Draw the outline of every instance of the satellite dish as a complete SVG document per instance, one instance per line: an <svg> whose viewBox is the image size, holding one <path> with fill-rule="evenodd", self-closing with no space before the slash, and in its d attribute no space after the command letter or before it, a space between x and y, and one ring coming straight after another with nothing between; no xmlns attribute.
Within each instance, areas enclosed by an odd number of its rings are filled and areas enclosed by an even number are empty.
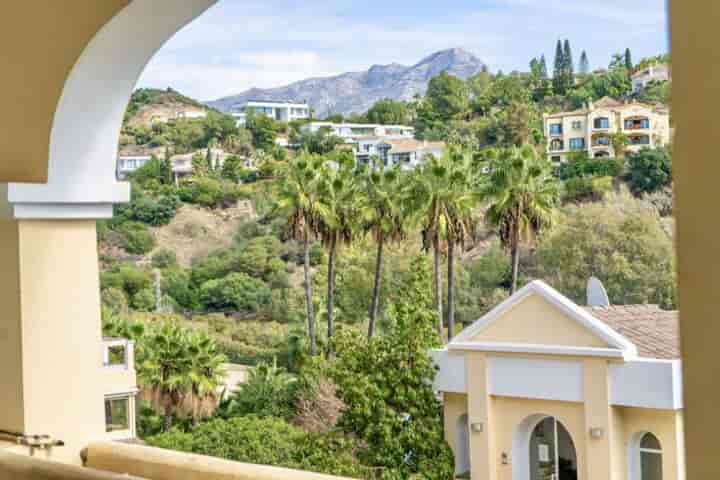
<svg viewBox="0 0 720 480"><path fill-rule="evenodd" d="M591 307L603 307L610 306L610 302L605 288L600 280L592 275L588 281L586 291L587 305Z"/></svg>

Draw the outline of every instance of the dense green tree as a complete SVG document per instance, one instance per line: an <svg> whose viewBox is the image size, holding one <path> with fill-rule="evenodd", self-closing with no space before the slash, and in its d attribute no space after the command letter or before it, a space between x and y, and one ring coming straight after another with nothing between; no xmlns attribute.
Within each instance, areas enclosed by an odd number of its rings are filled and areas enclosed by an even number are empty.
<svg viewBox="0 0 720 480"><path fill-rule="evenodd" d="M562 42L559 38L556 44L553 73L553 89L559 94L564 94L566 90L565 79L565 68L566 62Z"/></svg>
<svg viewBox="0 0 720 480"><path fill-rule="evenodd" d="M626 158L627 164L629 183L632 190L637 193L651 193L670 185L672 181L672 159L669 147L659 147L657 148L644 148L637 152L628 154Z"/></svg>
<svg viewBox="0 0 720 480"><path fill-rule="evenodd" d="M585 288L590 275L601 279L613 304L657 304L672 308L675 304L675 284L674 255L672 238L666 233L655 209L625 193L617 195L609 194L604 201L567 207L553 229L541 238L533 260L535 277L544 279L580 304L585 302Z"/></svg>
<svg viewBox="0 0 720 480"><path fill-rule="evenodd" d="M544 80L548 80L548 72L546 59L544 54L542 54L540 58L539 63L540 78Z"/></svg>
<svg viewBox="0 0 720 480"><path fill-rule="evenodd" d="M589 74L590 72L590 66L586 51L584 50L583 50L580 57L578 68L578 72L579 74L584 76Z"/></svg>
<svg viewBox="0 0 720 480"><path fill-rule="evenodd" d="M387 125L407 125L411 123L412 119L406 102L387 98L379 100L373 104L366 114L367 122Z"/></svg>
<svg viewBox="0 0 720 480"><path fill-rule="evenodd" d="M278 210L288 218L286 229L288 236L302 243L303 249L304 284L306 296L306 300L308 335L311 355L317 355L317 344L310 264L310 244L313 237L318 215L318 201L316 189L320 164L319 159L308 154L302 154L287 164L278 194Z"/></svg>
<svg viewBox="0 0 720 480"><path fill-rule="evenodd" d="M335 150L337 146L341 145L344 141L339 137L334 135L332 129L327 126L323 126L315 132L303 132L292 135L292 141L299 146L300 149L312 154L326 154Z"/></svg>
<svg viewBox="0 0 720 480"><path fill-rule="evenodd" d="M226 179L231 181L237 183L245 176L246 172L243 161L238 155L231 155L226 157L221 168L221 176Z"/></svg>
<svg viewBox="0 0 720 480"><path fill-rule="evenodd" d="M413 260L409 277L398 292L397 300L389 309L391 321L388 333L370 340L357 333L347 330L339 331L336 340L336 357L329 366L330 377L338 385L338 395L346 405L339 424L346 432L354 434L368 446L367 451L357 452L364 463L389 470L387 478L413 478L419 475L425 479L444 480L452 477L453 471L452 455L444 439L439 404L432 389L435 369L426 351L441 344L434 328L431 294L429 290L429 273L425 259L418 257Z"/></svg>
<svg viewBox="0 0 720 480"><path fill-rule="evenodd" d="M633 70L634 66L633 64L631 52L629 48L626 48L624 54L624 65L629 75Z"/></svg>
<svg viewBox="0 0 720 480"><path fill-rule="evenodd" d="M489 180L481 188L481 195L490 204L486 214L486 222L497 231L504 247L510 252L512 267L512 277L511 292L516 291L518 275L520 246L552 223L555 205L559 196L557 183L552 171L552 166L544 159L539 159L532 148L526 147L520 149L514 148L502 150L491 159Z"/></svg>
<svg viewBox="0 0 720 480"><path fill-rule="evenodd" d="M447 132L448 123L452 120L457 119L468 112L469 106L469 95L466 83L458 78L444 71L429 81L425 97L418 110L416 125L416 134L420 139L434 140L443 139Z"/></svg>
<svg viewBox="0 0 720 480"><path fill-rule="evenodd" d="M265 283L244 273L234 272L223 278L210 280L202 284L200 288L200 300L205 308L209 310L232 311L254 314L269 306L271 298L271 292Z"/></svg>
<svg viewBox="0 0 720 480"><path fill-rule="evenodd" d="M274 119L262 114L254 114L252 113L247 115L246 123L246 127L252 134L254 147L268 152L272 151L275 146L275 141L277 137L279 128L278 123Z"/></svg>

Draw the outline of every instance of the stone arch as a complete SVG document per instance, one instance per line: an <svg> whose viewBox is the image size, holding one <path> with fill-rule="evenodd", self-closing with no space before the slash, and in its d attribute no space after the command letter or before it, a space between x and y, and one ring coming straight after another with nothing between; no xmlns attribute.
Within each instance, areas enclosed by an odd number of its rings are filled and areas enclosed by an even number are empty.
<svg viewBox="0 0 720 480"><path fill-rule="evenodd" d="M533 414L525 418L516 428L513 434L512 445L512 480L531 480L530 465L531 453L530 448L532 435L537 426L546 419L551 418L555 419L558 427L562 428L562 430L567 437L571 448L577 462L577 447L570 431L566 426L566 423L559 417L547 414ZM579 468L576 463L575 468Z"/></svg>
<svg viewBox="0 0 720 480"><path fill-rule="evenodd" d="M15 207L15 218L38 218L51 217L66 205L84 205L84 210L60 216L93 218L110 215L112 203L127 201L129 197L129 185L116 181L115 174L116 151L125 107L138 79L148 62L164 43L180 29L214 4L216 0L133 0L102 27L87 45L67 77L54 115L50 136L47 184L9 184L7 201Z"/></svg>

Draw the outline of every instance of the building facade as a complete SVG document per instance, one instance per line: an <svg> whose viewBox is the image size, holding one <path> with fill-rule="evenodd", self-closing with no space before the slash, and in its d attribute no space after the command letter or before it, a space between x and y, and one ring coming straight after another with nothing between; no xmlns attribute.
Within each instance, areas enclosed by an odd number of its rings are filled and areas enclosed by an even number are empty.
<svg viewBox="0 0 720 480"><path fill-rule="evenodd" d="M644 89L652 82L659 82L668 81L670 77L669 74L669 64L655 64L647 67L636 72L631 76L632 88L633 92L639 92Z"/></svg>
<svg viewBox="0 0 720 480"><path fill-rule="evenodd" d="M248 113L263 115L279 121L291 122L290 121L310 118L310 108L307 103L303 103L287 101L277 101L251 100L236 105L232 107L231 115L236 119L238 125L244 125L246 121Z"/></svg>
<svg viewBox="0 0 720 480"><path fill-rule="evenodd" d="M398 125L365 124L351 123L338 123L317 121L319 122L309 122L301 127L302 131L313 133L317 132L324 128L329 130L330 133L340 138L347 143L355 143L363 139L382 138L414 138L414 128L410 126Z"/></svg>
<svg viewBox="0 0 720 480"><path fill-rule="evenodd" d="M373 137L357 140L353 147L357 163L378 167L377 162L386 167L399 165L404 169L412 169L420 165L428 155L438 157L442 156L446 146L444 142L432 142L417 140L413 138L394 137L394 138Z"/></svg>
<svg viewBox="0 0 720 480"><path fill-rule="evenodd" d="M444 349L433 352L439 369L435 384L436 391L442 392L446 439L455 453L457 474L468 474L474 480L685 480L682 388L677 314L646 305L580 307L541 281L533 281L459 334Z"/></svg>
<svg viewBox="0 0 720 480"><path fill-rule="evenodd" d="M616 157L612 139L614 134L624 134L627 138L626 151L637 151L644 147L654 147L666 145L670 142L669 114L666 108L638 103L624 103L605 96L596 102L590 102L587 107L579 110L543 115L545 135L547 139L546 157L556 164L567 161L572 154L578 152L585 152L591 157Z"/></svg>

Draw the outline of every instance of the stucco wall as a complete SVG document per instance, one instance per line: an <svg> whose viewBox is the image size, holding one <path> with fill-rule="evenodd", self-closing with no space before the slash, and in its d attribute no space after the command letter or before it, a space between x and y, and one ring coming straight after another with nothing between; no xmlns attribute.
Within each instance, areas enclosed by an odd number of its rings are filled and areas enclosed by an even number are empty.
<svg viewBox="0 0 720 480"><path fill-rule="evenodd" d="M609 346L606 342L594 335L587 329L568 317L555 306L535 293L530 295L504 313L474 337L472 341L488 341L573 346L599 347L603 348Z"/></svg>
<svg viewBox="0 0 720 480"><path fill-rule="evenodd" d="M459 444L457 446L458 434L458 422L463 415L467 414L467 396L463 394L451 393L443 393L444 419L444 430L445 438L457 460ZM457 461L456 462L456 470L457 468Z"/></svg>

